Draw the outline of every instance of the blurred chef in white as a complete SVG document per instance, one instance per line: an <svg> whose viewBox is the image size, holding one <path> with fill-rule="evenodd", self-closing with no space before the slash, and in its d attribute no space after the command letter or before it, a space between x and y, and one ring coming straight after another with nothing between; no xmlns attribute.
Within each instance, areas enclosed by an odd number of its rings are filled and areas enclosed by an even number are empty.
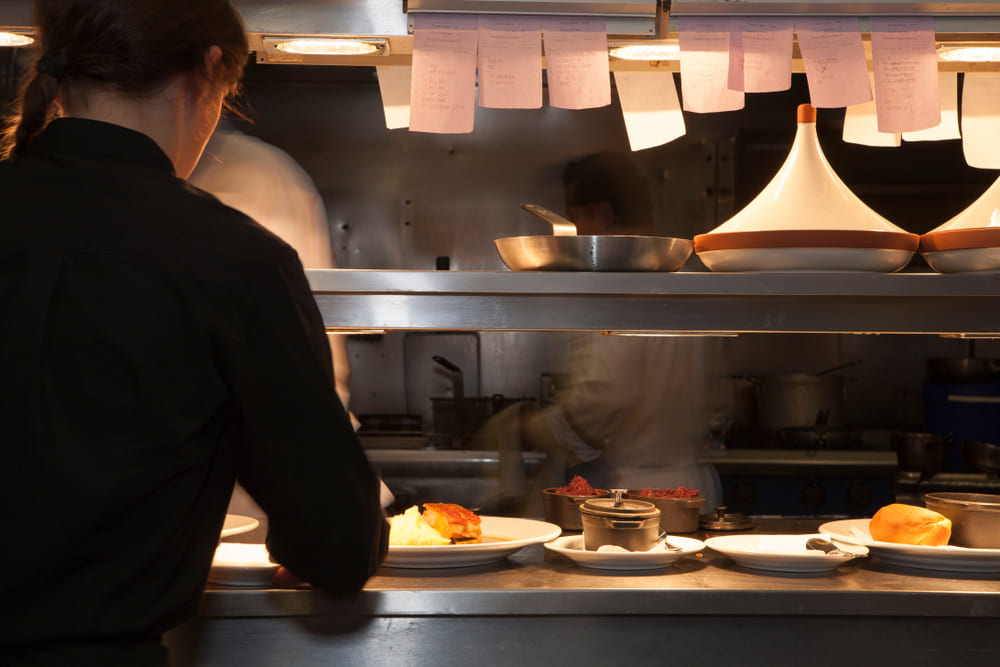
<svg viewBox="0 0 1000 667"><path fill-rule="evenodd" d="M284 150L239 130L231 120L222 118L195 170L188 179L191 184L214 195L224 203L248 215L295 249L305 269L336 268L331 246L327 214L322 198L309 174ZM348 412L356 430L360 423L349 409L351 372L345 335L328 335L338 396ZM259 541L266 533L266 516L245 490L237 484L229 508L230 513L254 517L262 522L258 529L241 537L241 541ZM392 503L392 495L382 483L382 507Z"/></svg>
<svg viewBox="0 0 1000 667"><path fill-rule="evenodd" d="M527 418L523 426L524 445L547 451L554 468L550 466L548 484L563 484L575 474L581 474L596 488L696 488L706 499L709 510L722 503L721 485L715 467L698 461L704 451L708 432L708 415L716 379L720 377L722 349L717 339L697 337L627 337L588 332L572 335L569 353L569 381L553 404ZM653 218L651 191L641 171L625 154L601 152L567 164L563 176L567 216L577 225L578 235L650 235Z"/></svg>

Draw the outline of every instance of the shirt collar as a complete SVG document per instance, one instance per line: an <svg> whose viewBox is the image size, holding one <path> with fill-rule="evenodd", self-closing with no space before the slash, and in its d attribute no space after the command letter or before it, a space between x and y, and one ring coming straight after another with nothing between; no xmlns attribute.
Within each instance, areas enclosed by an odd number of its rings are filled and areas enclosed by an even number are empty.
<svg viewBox="0 0 1000 667"><path fill-rule="evenodd" d="M158 145L147 135L116 124L82 118L60 118L52 121L29 144L26 154L70 154L99 159L106 159L139 164L166 171L172 175L176 174L173 163Z"/></svg>

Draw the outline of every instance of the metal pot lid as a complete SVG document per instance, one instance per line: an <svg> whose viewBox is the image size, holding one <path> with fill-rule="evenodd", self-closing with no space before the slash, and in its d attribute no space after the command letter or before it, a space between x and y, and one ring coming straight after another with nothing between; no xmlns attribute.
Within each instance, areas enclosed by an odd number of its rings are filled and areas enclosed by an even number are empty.
<svg viewBox="0 0 1000 667"><path fill-rule="evenodd" d="M716 509L716 515L705 515L700 518L699 523L699 527L703 530L714 530L718 531L733 530L745 530L750 528L754 525L752 519L744 515L739 514L727 513L725 505L714 508Z"/></svg>
<svg viewBox="0 0 1000 667"><path fill-rule="evenodd" d="M611 497L595 498L585 501L580 507L581 512L592 515L626 519L644 519L658 516L662 513L653 503L637 500L633 500L625 497L626 490L614 489Z"/></svg>

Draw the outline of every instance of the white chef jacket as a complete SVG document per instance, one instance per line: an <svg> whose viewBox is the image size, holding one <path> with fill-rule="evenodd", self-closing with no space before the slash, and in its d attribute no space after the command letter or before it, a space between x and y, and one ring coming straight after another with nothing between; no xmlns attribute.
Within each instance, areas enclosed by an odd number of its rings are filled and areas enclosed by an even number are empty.
<svg viewBox="0 0 1000 667"><path fill-rule="evenodd" d="M570 353L570 384L554 404L539 414L553 440L567 453L570 466L603 457L610 471L613 488L674 488L682 485L700 490L710 508L722 503L721 486L714 466L697 461L705 448L712 384L721 366L721 347L711 339L676 337L625 337L586 333L573 336Z"/></svg>
<svg viewBox="0 0 1000 667"><path fill-rule="evenodd" d="M195 171L188 180L194 185L213 194L226 204L243 212L281 238L295 249L304 268L335 268L330 241L328 222L324 203L308 173L289 155L281 149L233 128L230 123L220 123ZM344 336L329 336L334 368L337 392L344 406L348 406L350 397L350 367Z"/></svg>
<svg viewBox="0 0 1000 667"><path fill-rule="evenodd" d="M304 268L336 268L331 247L327 214L322 198L309 174L284 150L238 130L230 122L223 120L211 138L200 161L188 181L197 187L213 194L224 203L248 215L295 249ZM345 337L340 335L327 336L330 345L337 393L346 409L349 405L351 372ZM243 489L237 485L229 511L264 519L263 513ZM392 502L392 495L383 483L382 488L383 507ZM349 414L356 429L360 425L354 415Z"/></svg>

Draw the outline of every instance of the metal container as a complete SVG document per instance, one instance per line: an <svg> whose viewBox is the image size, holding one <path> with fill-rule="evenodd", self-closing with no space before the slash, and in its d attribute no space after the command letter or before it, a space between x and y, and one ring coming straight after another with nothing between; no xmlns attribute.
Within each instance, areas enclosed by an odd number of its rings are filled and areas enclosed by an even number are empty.
<svg viewBox="0 0 1000 667"><path fill-rule="evenodd" d="M627 496L631 499L652 503L661 512L660 521L660 529L667 533L686 533L698 531L700 511L706 504L706 498L701 496L686 498L652 497L642 495L642 489L630 489Z"/></svg>
<svg viewBox="0 0 1000 667"><path fill-rule="evenodd" d="M460 398L444 397L431 397L432 411L432 425L435 433L443 433L466 437L476 432L489 418L510 406L520 402L534 400L527 398L508 398L499 393L488 397L466 396Z"/></svg>
<svg viewBox="0 0 1000 667"><path fill-rule="evenodd" d="M1000 473L1000 445L978 441L965 441L963 444L963 452L965 461L968 467L973 469L992 474Z"/></svg>
<svg viewBox="0 0 1000 667"><path fill-rule="evenodd" d="M989 382L995 382L1000 380L1000 359L970 357L942 358L927 358L927 369L928 381L935 384L955 384Z"/></svg>
<svg viewBox="0 0 1000 667"><path fill-rule="evenodd" d="M560 271L649 272L671 272L680 269L692 254L693 242L687 239L668 237L623 235L589 235L565 236L521 236L496 239L495 245L504 264L514 271L535 271L539 270Z"/></svg>
<svg viewBox="0 0 1000 667"><path fill-rule="evenodd" d="M952 439L948 436L929 433L913 432L893 432L890 437L890 445L897 455L899 471L908 472L919 472L925 477L930 477L945 470L948 449Z"/></svg>
<svg viewBox="0 0 1000 667"><path fill-rule="evenodd" d="M583 531L580 507L584 502L591 499L610 496L610 491L599 489L594 490L601 491L600 495L588 495L584 496L561 494L557 493L555 488L548 488L543 490L543 504L545 520L559 526L565 530L578 531Z"/></svg>
<svg viewBox="0 0 1000 667"><path fill-rule="evenodd" d="M594 551L605 545L619 546L631 551L647 551L655 545L661 532L660 525L661 512L652 503L625 498L627 491L619 489L613 491L613 497L589 499L580 506L585 550Z"/></svg>
<svg viewBox="0 0 1000 667"><path fill-rule="evenodd" d="M821 375L805 373L790 374L760 377L755 379L759 428L766 431L777 431L781 429L821 425L833 428L843 427L845 423L844 410L846 378L836 375Z"/></svg>
<svg viewBox="0 0 1000 667"><path fill-rule="evenodd" d="M1000 549L1000 495L952 492L925 493L925 504L927 508L940 513L952 521L952 531L949 545L971 548Z"/></svg>

